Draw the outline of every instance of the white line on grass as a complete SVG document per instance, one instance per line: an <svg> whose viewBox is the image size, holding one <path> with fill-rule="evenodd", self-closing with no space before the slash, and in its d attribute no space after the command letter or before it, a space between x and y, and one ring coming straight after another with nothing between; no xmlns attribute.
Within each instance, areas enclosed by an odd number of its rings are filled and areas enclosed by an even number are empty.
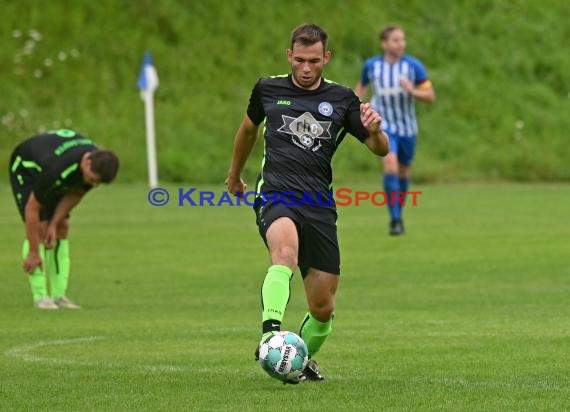
<svg viewBox="0 0 570 412"><path fill-rule="evenodd" d="M91 337L57 340L47 340L25 345L13 347L5 352L6 356L20 359L26 362L36 362L61 365L90 366L97 366L109 368L115 368L119 366L124 366L117 363L109 362L93 362L64 359L40 356L33 353L36 349L49 346L67 345L106 339L99 336L89 336ZM182 371L179 367L167 365L133 365L135 369L140 369L157 372L161 372Z"/></svg>

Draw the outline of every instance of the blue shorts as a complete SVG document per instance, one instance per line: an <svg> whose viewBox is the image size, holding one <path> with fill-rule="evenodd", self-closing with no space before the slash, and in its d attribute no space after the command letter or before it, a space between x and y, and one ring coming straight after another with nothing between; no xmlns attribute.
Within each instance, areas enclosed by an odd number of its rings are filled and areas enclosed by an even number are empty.
<svg viewBox="0 0 570 412"><path fill-rule="evenodd" d="M401 136L389 133L388 131L383 131L388 135L390 142L390 152L395 153L397 156L399 163L405 166L410 166L414 157L415 153L416 141L416 136Z"/></svg>

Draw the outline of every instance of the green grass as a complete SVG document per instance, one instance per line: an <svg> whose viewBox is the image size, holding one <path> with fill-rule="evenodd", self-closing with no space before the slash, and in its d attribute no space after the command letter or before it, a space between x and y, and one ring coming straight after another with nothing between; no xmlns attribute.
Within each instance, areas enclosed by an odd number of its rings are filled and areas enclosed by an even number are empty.
<svg viewBox="0 0 570 412"><path fill-rule="evenodd" d="M177 207L174 200L163 208L149 206L146 187L118 185L94 190L73 214L71 296L84 306L80 311L41 312L33 309L19 254L22 229L6 187L1 187L0 222L0 270L3 275L0 304L0 411L50 410L59 411L285 410L432 411L474 411L567 410L570 393L570 305L568 242L570 235L567 210L570 198L568 185L421 186L418 206L406 210L407 235L400 238L388 238L386 210L369 205L339 208L339 235L342 251L342 276L333 333L317 358L328 381L287 387L267 377L251 357L260 333L259 288L269 262L249 207ZM284 323L286 329L297 330L306 308L299 274L293 278L292 296ZM370 184L351 184L353 190L378 190ZM218 188L198 186L202 190Z"/></svg>
<svg viewBox="0 0 570 412"><path fill-rule="evenodd" d="M380 7L377 0L233 0L190 1L186 0L73 0L22 0L2 2L0 21L0 166L16 143L38 131L66 126L77 128L97 142L117 151L123 162L120 179L124 182L146 180L143 108L136 85L144 51L151 50L160 79L155 108L160 176L167 181L187 181L216 182L225 179L235 132L244 115L252 87L258 78L290 71L284 53L289 44L291 29L308 20L319 24L329 30L332 58L324 73L331 80L354 87L365 59L379 52L378 27L394 21L407 29L408 51L424 61L438 98L434 105L418 104L420 131L418 154L414 172L416 181L500 180L539 181L570 181L568 134L570 127L570 55L564 46L570 35L567 3L559 0L480 0L473 2L442 0L385 0ZM356 180L365 172L375 170L376 164L364 150L353 152L338 163L338 170ZM263 150L258 143L247 171L258 170ZM32 49L26 48L32 29L43 36ZM5 167L0 167L0 179L5 175Z"/></svg>

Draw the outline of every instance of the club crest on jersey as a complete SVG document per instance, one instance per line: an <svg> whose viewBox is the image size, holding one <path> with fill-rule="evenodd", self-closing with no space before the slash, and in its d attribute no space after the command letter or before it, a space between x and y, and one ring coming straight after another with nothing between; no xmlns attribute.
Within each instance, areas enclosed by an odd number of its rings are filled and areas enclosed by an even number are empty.
<svg viewBox="0 0 570 412"><path fill-rule="evenodd" d="M318 110L322 115L327 116L331 116L333 112L333 108L332 105L328 102L321 102L318 107Z"/></svg>
<svg viewBox="0 0 570 412"><path fill-rule="evenodd" d="M331 125L330 121L317 121L310 112L306 112L296 118L283 115L282 116L284 123L278 130L279 131L292 135L292 142L296 145L304 149L311 149L312 151L316 151L322 146L321 141L323 139L332 139L329 130Z"/></svg>

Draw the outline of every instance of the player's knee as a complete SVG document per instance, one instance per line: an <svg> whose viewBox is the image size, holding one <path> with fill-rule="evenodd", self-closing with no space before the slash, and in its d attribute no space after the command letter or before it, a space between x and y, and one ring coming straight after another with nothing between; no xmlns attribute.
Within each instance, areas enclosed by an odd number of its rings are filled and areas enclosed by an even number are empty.
<svg viewBox="0 0 570 412"><path fill-rule="evenodd" d="M65 239L68 237L69 229L69 221L68 219L64 219L58 224L57 229L57 235L58 239Z"/></svg>
<svg viewBox="0 0 570 412"><path fill-rule="evenodd" d="M387 174L397 174L398 172L398 161L396 153L392 152L389 153L389 154L384 157L383 162L384 173Z"/></svg>
<svg viewBox="0 0 570 412"><path fill-rule="evenodd" d="M332 318L334 311L334 303L333 299L320 299L309 303L309 309L311 313L315 318L321 322L326 322Z"/></svg>
<svg viewBox="0 0 570 412"><path fill-rule="evenodd" d="M292 268L297 266L298 262L297 259L297 251L295 247L289 246L281 246L271 252L273 264L279 264L287 266Z"/></svg>

